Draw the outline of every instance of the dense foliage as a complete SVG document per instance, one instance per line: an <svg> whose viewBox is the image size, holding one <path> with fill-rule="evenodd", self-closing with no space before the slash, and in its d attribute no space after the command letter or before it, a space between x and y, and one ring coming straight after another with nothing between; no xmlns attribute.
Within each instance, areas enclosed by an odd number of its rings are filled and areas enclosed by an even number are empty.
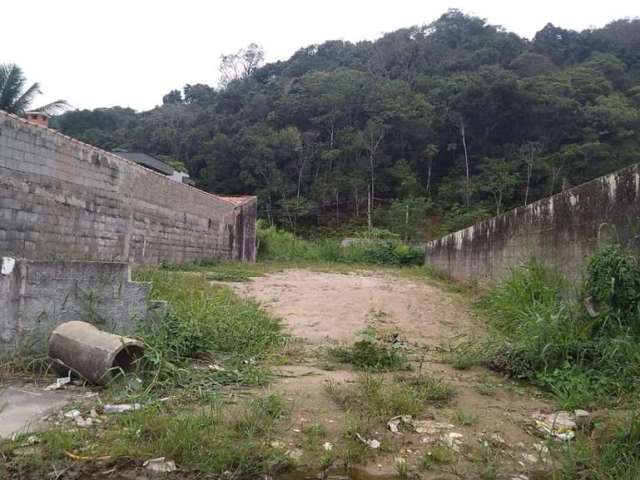
<svg viewBox="0 0 640 480"><path fill-rule="evenodd" d="M222 58L223 81L218 89L197 83L166 94L160 107L141 113L119 107L69 112L59 118L57 125L63 132L108 149L123 147L161 156L183 163L202 188L226 194L255 193L260 197L260 214L269 221L297 231L303 228L362 226L368 224L368 195L373 197L372 225L387 227L407 238L418 238L470 224L476 220L534 200L639 160L640 94L640 20L619 20L600 28L576 32L547 24L531 41L453 9L429 25L400 29L373 41L358 42L330 41L300 49L288 60L261 66L262 53L256 45Z"/></svg>
<svg viewBox="0 0 640 480"><path fill-rule="evenodd" d="M454 351L453 358L460 367L479 362L515 378L531 380L552 392L565 408L588 408L598 404L607 404L622 401L638 391L638 376L640 372L640 333L637 328L640 312L640 300L635 289L640 278L640 264L633 254L617 246L608 246L593 255L586 269L584 285L580 291L575 291L568 281L536 261L514 269L509 277L499 284L481 301L480 306L489 319L492 332L489 341L479 346L475 343L461 344ZM583 293L595 299L597 311L592 312L582 303Z"/></svg>

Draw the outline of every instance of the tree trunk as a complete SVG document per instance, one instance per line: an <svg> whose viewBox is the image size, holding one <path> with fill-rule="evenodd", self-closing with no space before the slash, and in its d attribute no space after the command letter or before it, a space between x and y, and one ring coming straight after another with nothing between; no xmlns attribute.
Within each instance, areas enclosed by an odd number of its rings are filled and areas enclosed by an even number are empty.
<svg viewBox="0 0 640 480"><path fill-rule="evenodd" d="M406 243L408 238L408 234L409 214L409 205L406 205L405 218L405 225L404 240Z"/></svg>
<svg viewBox="0 0 640 480"><path fill-rule="evenodd" d="M372 217L372 208L371 193L371 189L369 186L368 190L367 203L367 208L368 228L370 234L372 229L373 228Z"/></svg>
<svg viewBox="0 0 640 480"><path fill-rule="evenodd" d="M335 194L336 200L336 226L339 226L340 222L339 200L339 193L337 189L336 190Z"/></svg>
<svg viewBox="0 0 640 480"><path fill-rule="evenodd" d="M428 198L430 195L430 189L432 170L432 159L429 159L428 162L427 180L426 187L426 192Z"/></svg>
<svg viewBox="0 0 640 480"><path fill-rule="evenodd" d="M464 121L461 119L460 123L461 127L461 133L465 160L466 178L466 186L465 190L466 200L466 206L469 207L470 203L470 171L466 138Z"/></svg>
<svg viewBox="0 0 640 480"><path fill-rule="evenodd" d="M355 215L357 219L359 216L359 204L358 187L356 186L354 186L355 200Z"/></svg>

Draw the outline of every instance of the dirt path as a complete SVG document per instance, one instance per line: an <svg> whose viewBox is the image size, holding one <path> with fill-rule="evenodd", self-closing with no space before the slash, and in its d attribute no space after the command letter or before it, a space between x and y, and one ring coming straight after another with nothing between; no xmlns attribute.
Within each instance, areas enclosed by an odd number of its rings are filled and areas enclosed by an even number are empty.
<svg viewBox="0 0 640 480"><path fill-rule="evenodd" d="M258 278L249 283L236 286L238 293L256 298L266 308L283 319L292 334L314 344L352 341L357 333L370 324L385 330L397 330L413 340L429 344L438 344L446 338L468 331L472 325L467 305L457 295L448 293L424 282L400 278L390 274L367 272L344 274L292 269Z"/></svg>
<svg viewBox="0 0 640 480"><path fill-rule="evenodd" d="M325 344L351 343L360 331L370 324L376 331L397 334L417 351L429 351L422 369L445 380L455 387L457 394L450 404L441 408L429 408L424 417L452 425L455 432L462 434L463 447L454 463L441 466L432 472L421 473L423 478L511 478L521 474L533 479L544 466L534 458L539 457L540 439L531 434L531 415L538 411L551 411L551 406L528 390L480 368L463 371L455 370L439 361L433 350L444 341L457 335L478 332L479 325L472 317L468 299L418 279L403 278L390 273L366 272L343 274L293 269L256 278L250 282L233 286L237 293L255 298L268 310L282 318L288 330L306 343L306 352L295 365L287 365L280 368L282 379L270 387L293 402L292 424L282 439L292 451L302 452L308 445L304 437L305 428L316 423L322 424L328 433L324 440L339 444L344 430L344 414L325 392L328 383L351 384L359 374L348 369L326 369L318 353ZM394 476L396 472L395 463L399 455L412 465L431 447L424 444L424 435L411 434L393 435L381 424L376 434L386 448L362 467L366 478ZM471 414L475 419L473 424L462 425L460 412ZM501 475L493 477L484 471L499 468ZM492 435L496 441L487 448L482 447Z"/></svg>

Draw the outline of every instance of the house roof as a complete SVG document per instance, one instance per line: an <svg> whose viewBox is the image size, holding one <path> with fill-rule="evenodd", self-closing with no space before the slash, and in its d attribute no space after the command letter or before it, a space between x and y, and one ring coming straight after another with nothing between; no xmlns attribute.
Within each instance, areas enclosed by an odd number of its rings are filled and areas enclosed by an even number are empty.
<svg viewBox="0 0 640 480"><path fill-rule="evenodd" d="M171 175L174 170L172 167L159 160L144 153L136 152L130 152L119 150L114 150L115 155L122 157L166 175Z"/></svg>

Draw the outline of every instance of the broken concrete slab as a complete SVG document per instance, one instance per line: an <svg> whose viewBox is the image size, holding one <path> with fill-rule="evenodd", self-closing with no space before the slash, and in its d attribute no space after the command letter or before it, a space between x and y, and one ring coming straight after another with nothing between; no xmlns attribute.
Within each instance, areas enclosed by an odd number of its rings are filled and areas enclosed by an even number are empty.
<svg viewBox="0 0 640 480"><path fill-rule="evenodd" d="M43 388L31 385L13 384L0 389L0 438L8 438L17 433L26 433L39 430L43 423L42 418L49 413L70 403L78 397L72 392L65 390L48 391Z"/></svg>

